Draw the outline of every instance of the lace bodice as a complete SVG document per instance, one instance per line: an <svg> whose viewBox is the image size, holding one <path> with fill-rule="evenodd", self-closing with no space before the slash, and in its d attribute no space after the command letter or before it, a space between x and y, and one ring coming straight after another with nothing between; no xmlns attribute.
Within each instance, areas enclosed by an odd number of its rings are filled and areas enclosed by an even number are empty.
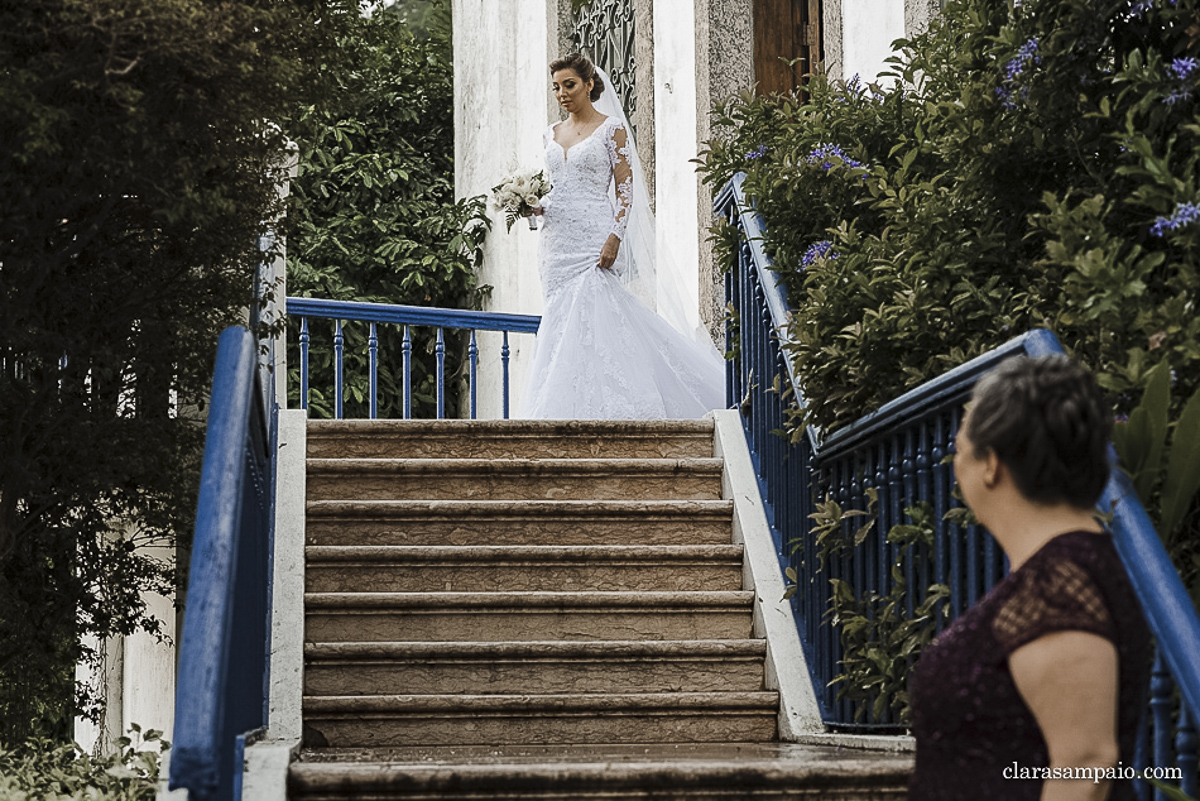
<svg viewBox="0 0 1200 801"><path fill-rule="evenodd" d="M550 218L569 218L576 234L589 240L602 233L604 239L611 233L623 239L632 203L633 178L629 155L627 132L618 120L608 116L590 135L566 149L554 139L555 130L560 123L549 126L544 135L549 179L553 188L542 204ZM611 209L611 214L597 214L598 209ZM610 186L615 188L615 203L609 194Z"/></svg>
<svg viewBox="0 0 1200 801"><path fill-rule="evenodd" d="M547 173L554 189L543 199L544 223L539 232L539 275L543 292L543 310L524 397L518 406L520 416L542 419L695 419L724 404L724 364L716 350L683 335L626 289L622 281L638 236L625 237L627 224L635 234L646 220L634 217L633 141L618 118L609 116L590 135L566 149L554 139L554 125L544 133ZM622 239L612 268L599 267L601 252L613 234Z"/></svg>

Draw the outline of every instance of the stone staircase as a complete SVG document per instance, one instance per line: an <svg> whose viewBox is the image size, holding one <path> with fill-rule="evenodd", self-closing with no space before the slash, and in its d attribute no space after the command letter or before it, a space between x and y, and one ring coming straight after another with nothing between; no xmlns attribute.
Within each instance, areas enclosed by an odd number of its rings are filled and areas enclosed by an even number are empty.
<svg viewBox="0 0 1200 801"><path fill-rule="evenodd" d="M713 457L713 425L710 421L618 422L324 422L309 422L305 594L304 751L289 773L293 798L643 798L738 798L812 798L899 798L905 767L816 749L775 743L778 693L764 689L765 640L753 638L753 592L743 589L742 546L731 543L732 501L722 499L722 461Z"/></svg>

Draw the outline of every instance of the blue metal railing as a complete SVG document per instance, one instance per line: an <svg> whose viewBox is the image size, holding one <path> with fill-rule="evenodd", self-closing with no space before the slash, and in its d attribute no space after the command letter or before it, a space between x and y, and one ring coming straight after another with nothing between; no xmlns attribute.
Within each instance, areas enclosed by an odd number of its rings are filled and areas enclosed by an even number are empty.
<svg viewBox="0 0 1200 801"><path fill-rule="evenodd" d="M273 428L258 387L256 342L250 331L236 326L222 333L218 345L179 658L175 731L170 767L170 787L186 787L196 801L239 799L245 738L264 727L267 719L270 587Z"/></svg>
<svg viewBox="0 0 1200 801"><path fill-rule="evenodd" d="M537 333L541 318L537 316L359 302L351 302L289 297L287 301L287 314L299 319L300 387L301 408L309 409L309 353L312 346L309 319L329 319L334 321L332 340L334 372L334 418L341 419L344 414L344 370L345 340L343 323L351 322L368 325L368 413L371 420L378 416L379 325L388 324L402 327L401 363L402 367L403 418L412 418L412 329L418 327L435 328L436 394L436 414L439 419L446 417L446 388L445 383L446 329L469 331L468 360L468 415L475 420L477 412L477 373L479 353L476 331L494 331L503 333L500 354L502 377L502 415L506 419L510 416L509 333Z"/></svg>
<svg viewBox="0 0 1200 801"><path fill-rule="evenodd" d="M794 569L798 578L793 609L827 724L856 730L898 725L890 712L855 725L852 705L839 699L831 682L841 669L842 650L839 631L827 622L831 578L845 579L861 594L886 594L893 586L890 570L897 548L885 540L889 528L904 521L903 510L918 500L932 504L935 534L932 552L908 564L905 586L922 590L935 582L948 585L951 617L968 608L1005 574L1003 555L990 536L976 526L961 527L942 518L954 506L952 469L948 463L963 404L978 377L1018 352L1036 356L1063 352L1056 338L1047 331L1032 331L909 392L868 415L822 439L811 426L798 443L790 444L777 434L793 401L779 390L791 388L796 404L804 399L780 344L788 322L786 298L762 246L763 222L745 200L739 175L715 198L715 210L739 231L736 263L726 278L727 301L737 325L730 328L728 345L737 355L726 368L729 399L739 403L782 566ZM1179 766L1185 791L1196 794L1196 714L1200 709L1200 620L1158 536L1124 474L1115 470L1100 507L1113 510L1113 536L1159 647L1150 690L1150 709L1141 738L1140 766ZM833 555L822 568L813 556L817 548L810 518L818 501L830 496L846 509L867 509L867 488L877 491L878 521L861 547ZM860 520L844 523L846 533Z"/></svg>

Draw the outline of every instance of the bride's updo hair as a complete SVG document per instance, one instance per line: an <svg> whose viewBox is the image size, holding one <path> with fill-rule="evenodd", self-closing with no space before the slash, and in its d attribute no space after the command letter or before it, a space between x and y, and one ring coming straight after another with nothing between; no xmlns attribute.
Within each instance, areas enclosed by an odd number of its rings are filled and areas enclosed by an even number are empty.
<svg viewBox="0 0 1200 801"><path fill-rule="evenodd" d="M594 102L599 99L605 88L604 83L591 60L580 53L577 52L551 62L549 69L551 75L561 70L566 69L572 70L585 82L594 81L593 87L589 95L590 100Z"/></svg>

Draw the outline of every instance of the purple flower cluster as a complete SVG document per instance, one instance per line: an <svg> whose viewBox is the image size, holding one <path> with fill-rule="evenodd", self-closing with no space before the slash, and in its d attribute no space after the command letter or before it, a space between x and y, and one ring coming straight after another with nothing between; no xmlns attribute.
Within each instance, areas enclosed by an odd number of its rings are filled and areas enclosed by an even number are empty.
<svg viewBox="0 0 1200 801"><path fill-rule="evenodd" d="M1131 5L1128 12L1129 19L1140 19L1146 15L1153 7L1153 0L1135 0Z"/></svg>
<svg viewBox="0 0 1200 801"><path fill-rule="evenodd" d="M1180 81L1187 81L1200 67L1200 61L1194 58L1187 57L1183 58L1177 58L1172 61L1168 68L1173 77Z"/></svg>
<svg viewBox="0 0 1200 801"><path fill-rule="evenodd" d="M1158 217L1150 230L1151 234L1158 237L1163 237L1168 233L1176 230L1200 219L1200 205L1192 202L1178 203L1172 215Z"/></svg>
<svg viewBox="0 0 1200 801"><path fill-rule="evenodd" d="M1168 66L1167 70L1171 77L1181 85L1173 89L1163 100L1166 105L1173 105L1191 99L1193 95L1192 88L1183 84L1191 80L1200 68L1200 62L1195 58L1187 57L1175 58Z"/></svg>
<svg viewBox="0 0 1200 801"><path fill-rule="evenodd" d="M841 147L835 144L825 143L819 145L810 152L806 159L807 164L819 164L826 173L838 164L831 159L836 158L847 167L863 167L862 163L848 156Z"/></svg>
<svg viewBox="0 0 1200 801"><path fill-rule="evenodd" d="M1019 49L1016 55L1006 63L1003 83L995 89L996 95L1000 99L1002 107L1008 110L1016 109L1016 103L1013 98L1014 90L1018 88L1019 80L1030 64L1039 65L1042 61L1041 56L1037 54L1039 44L1037 38L1029 38ZM1020 96L1025 97L1028 92L1028 87L1020 87Z"/></svg>
<svg viewBox="0 0 1200 801"><path fill-rule="evenodd" d="M819 258L836 259L838 254L831 251L832 247L832 242L828 240L823 240L810 245L802 257L802 266L806 267L811 265Z"/></svg>
<svg viewBox="0 0 1200 801"><path fill-rule="evenodd" d="M766 154L768 149L765 145L760 145L755 149L745 153L745 160L757 160Z"/></svg>

